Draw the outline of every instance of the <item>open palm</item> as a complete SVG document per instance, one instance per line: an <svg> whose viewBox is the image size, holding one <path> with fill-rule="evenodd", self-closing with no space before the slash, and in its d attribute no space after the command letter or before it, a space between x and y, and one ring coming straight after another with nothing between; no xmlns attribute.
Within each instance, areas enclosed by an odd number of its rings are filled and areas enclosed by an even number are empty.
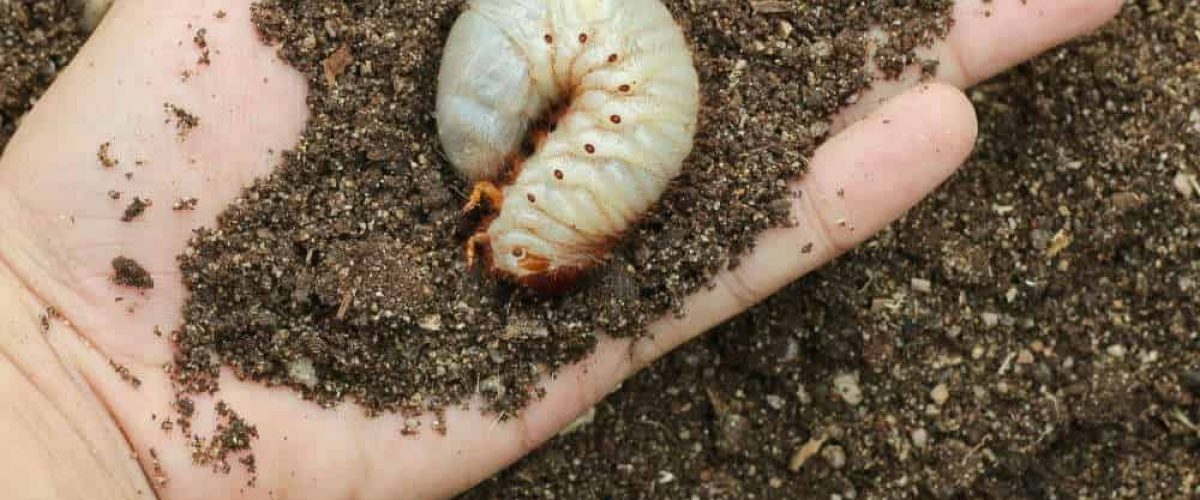
<svg viewBox="0 0 1200 500"><path fill-rule="evenodd" d="M952 37L929 53L941 61L940 84L918 84L913 80L883 84L837 119L838 134L819 150L799 188L806 193L794 207L799 226L765 234L755 254L689 303L687 316L657 323L650 338L603 342L595 355L547 382L547 396L504 424L473 411L453 410L447 417L449 435L402 436L400 417L367 418L352 404L324 410L287 390L269 389L222 374L220 398L258 427L256 487L238 467L228 476L195 466L179 433L161 430L174 396L164 366L172 360L169 340L153 333L177 328L186 296L175 261L195 228L214 225L217 215L251 180L267 174L298 139L307 117L305 80L259 41L250 19L248 0L122 0L25 122L0 162L0 401L0 440L12 443L0 458L0 469L14 475L17 495L125 499L138 495L172 498L382 498L447 496L464 489L524 455L649 362L868 238L944 181L966 157L974 140L975 122L970 103L957 91L1106 21L1119 8L1120 0L959 1ZM152 275L157 286L143 293L113 284L111 262L118 254L138 260ZM190 25L204 25L221 56L185 81L180 74L197 63ZM166 103L188 110L202 120L183 140L163 109ZM199 398L194 430L202 435L213 428L213 400ZM134 196L155 201L152 209L130 223L121 221L121 212ZM116 375L109 361L127 366L143 383L136 389ZM42 334L39 318L49 306L64 315ZM199 198L194 211L169 210L175 199ZM105 143L117 166L103 167L97 151ZM228 13L219 23L211 20L217 10ZM811 241L812 252L795 251Z"/></svg>

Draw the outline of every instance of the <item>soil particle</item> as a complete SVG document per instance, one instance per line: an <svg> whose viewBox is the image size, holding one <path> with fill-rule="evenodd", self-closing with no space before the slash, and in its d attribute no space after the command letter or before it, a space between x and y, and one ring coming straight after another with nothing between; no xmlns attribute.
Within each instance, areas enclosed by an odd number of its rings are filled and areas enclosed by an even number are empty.
<svg viewBox="0 0 1200 500"><path fill-rule="evenodd" d="M151 478L154 486L160 489L167 484L169 480L158 458L157 450L152 447L148 449L152 464L152 471Z"/></svg>
<svg viewBox="0 0 1200 500"><path fill-rule="evenodd" d="M258 429L243 419L223 401L218 401L215 407L217 422L215 430L208 439L195 434L191 435L192 460L196 465L211 466L215 473L227 474L231 472L233 465L229 461L236 456L236 462L242 465L251 476L249 483L251 487L256 481L256 464L255 457L250 451L251 442L258 438Z"/></svg>
<svg viewBox="0 0 1200 500"><path fill-rule="evenodd" d="M111 150L112 142L106 142L101 144L97 152L97 158L104 168L112 168L118 166L120 161L113 156Z"/></svg>
<svg viewBox="0 0 1200 500"><path fill-rule="evenodd" d="M140 379L132 374L132 372L125 366L117 363L113 360L109 360L110 365L122 380L129 384L136 389L140 387L142 383Z"/></svg>
<svg viewBox="0 0 1200 500"><path fill-rule="evenodd" d="M180 140L185 140L192 129L198 126L200 122L199 118L180 107L170 103L164 103L164 109L168 115L167 123L174 121L177 131L177 135Z"/></svg>
<svg viewBox="0 0 1200 500"><path fill-rule="evenodd" d="M199 59L197 61L197 65L211 65L210 49L207 39L207 28L200 28L194 33L193 42L200 53Z"/></svg>
<svg viewBox="0 0 1200 500"><path fill-rule="evenodd" d="M337 85L338 78L354 61L349 48L347 45L341 45L334 53L324 60L322 65L326 82L329 87L333 87Z"/></svg>
<svg viewBox="0 0 1200 500"><path fill-rule="evenodd" d="M821 437L812 439L807 442L796 451L789 460L788 469L792 472L798 472L811 458L819 453L827 438L823 436Z"/></svg>
<svg viewBox="0 0 1200 500"><path fill-rule="evenodd" d="M152 201L148 199L144 200L139 197L135 197L125 209L121 218L122 222L130 222L141 216L146 210L146 209L152 205ZM115 199L119 198L119 192L118 195Z"/></svg>
<svg viewBox="0 0 1200 500"><path fill-rule="evenodd" d="M172 206L172 210L177 211L188 211L195 210L199 201L196 197L179 198Z"/></svg>
<svg viewBox="0 0 1200 500"><path fill-rule="evenodd" d="M152 289L154 286L154 281L148 272L139 264L135 260L122 256L113 259L112 264L114 271L113 281L118 285L131 287L139 289Z"/></svg>
<svg viewBox="0 0 1200 500"><path fill-rule="evenodd" d="M847 459L845 451L841 446L834 445L824 447L821 451L821 455L832 469L839 470L845 467L847 462Z"/></svg>

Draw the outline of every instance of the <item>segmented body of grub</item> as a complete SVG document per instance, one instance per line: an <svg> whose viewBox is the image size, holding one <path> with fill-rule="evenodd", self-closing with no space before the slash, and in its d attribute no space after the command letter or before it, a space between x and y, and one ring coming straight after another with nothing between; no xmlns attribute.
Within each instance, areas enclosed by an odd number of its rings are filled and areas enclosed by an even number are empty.
<svg viewBox="0 0 1200 500"><path fill-rule="evenodd" d="M659 199L692 150L699 105L699 82L687 41L668 10L657 0L471 0L449 35L439 77L437 112L439 132L444 150L457 169L476 184L467 210L487 200L492 211L468 245L468 260L481 256L493 273L543 292L558 292L570 287L590 268L607 258L615 242Z"/></svg>

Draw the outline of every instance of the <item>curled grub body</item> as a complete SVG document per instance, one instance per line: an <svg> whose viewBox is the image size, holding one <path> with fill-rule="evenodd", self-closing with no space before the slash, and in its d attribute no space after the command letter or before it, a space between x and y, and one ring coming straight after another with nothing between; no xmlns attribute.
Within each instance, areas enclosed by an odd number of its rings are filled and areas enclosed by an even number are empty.
<svg viewBox="0 0 1200 500"><path fill-rule="evenodd" d="M440 72L437 107L439 133L446 153L459 172L477 183L468 209L487 199L493 211L469 245L469 255L477 250L495 273L535 289L552 292L567 288L590 268L607 257L615 241L658 200L691 152L699 105L699 85L690 50L679 26L659 0L471 0L451 31Z"/></svg>

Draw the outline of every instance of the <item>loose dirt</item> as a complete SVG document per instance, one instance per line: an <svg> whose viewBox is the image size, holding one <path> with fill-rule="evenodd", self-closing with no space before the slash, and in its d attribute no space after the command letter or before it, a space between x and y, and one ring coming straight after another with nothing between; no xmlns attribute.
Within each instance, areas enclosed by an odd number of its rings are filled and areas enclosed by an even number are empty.
<svg viewBox="0 0 1200 500"><path fill-rule="evenodd" d="M814 9L786 5L716 1L667 1L695 48L705 104L696 148L682 176L636 230L630 232L612 260L575 293L547 300L465 268L464 243L479 222L459 214L468 187L441 156L433 115L440 49L461 1L427 0L398 4L383 1L298 3L270 0L255 8L255 19L267 39L282 43L281 56L309 76L312 118L302 140L275 175L255 185L222 216L219 227L199 233L181 263L191 295L179 341L178 376L186 387L210 391L220 363L229 364L240 377L292 387L324 405L351 398L372 411L435 411L481 392L488 400L486 410L509 416L539 394L539 379L591 352L599 335L638 336L648 322L671 312L747 248L762 229L789 223L787 180L801 174L806 157L826 134L828 117L868 84L866 26L885 24L897 34L880 52L879 67L911 60L910 49L945 32L949 1L863 7L850 0Z"/></svg>
<svg viewBox="0 0 1200 500"><path fill-rule="evenodd" d="M0 154L4 150L10 137L15 131L21 119L53 81L60 69L66 66L86 37L78 25L78 11L71 0L19 0L0 3Z"/></svg>

